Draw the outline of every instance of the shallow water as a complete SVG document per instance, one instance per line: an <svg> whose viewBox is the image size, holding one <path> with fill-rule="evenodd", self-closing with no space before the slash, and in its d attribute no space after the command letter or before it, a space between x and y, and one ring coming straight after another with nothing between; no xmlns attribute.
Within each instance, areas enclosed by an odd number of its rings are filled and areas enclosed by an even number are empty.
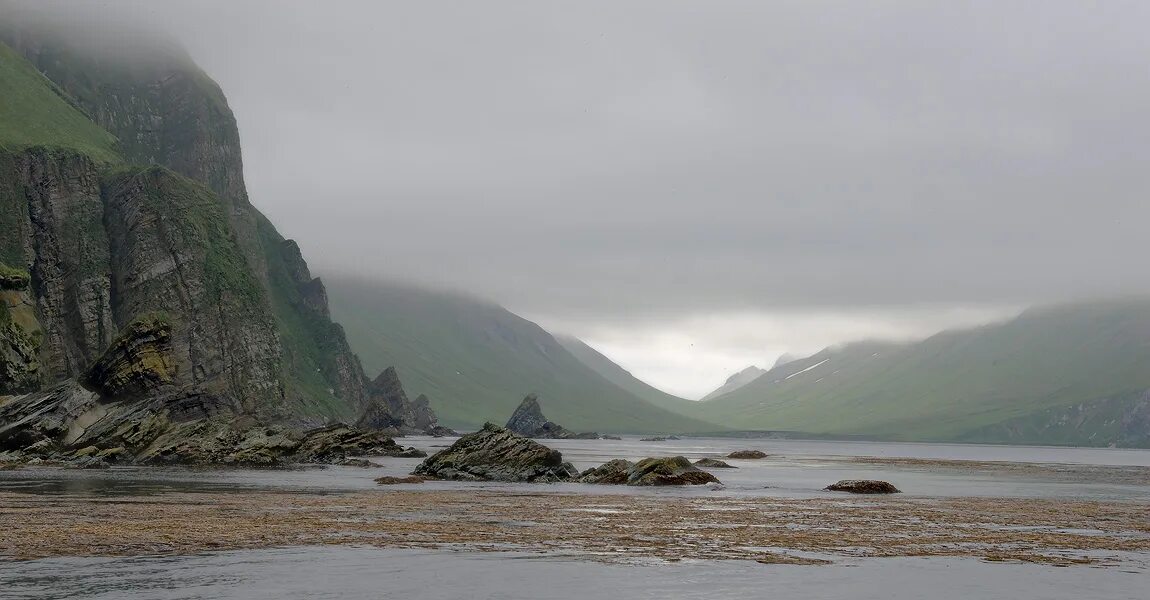
<svg viewBox="0 0 1150 600"><path fill-rule="evenodd" d="M550 440L543 442L559 450L580 470L617 458L638 459L649 456L684 455L691 459L722 456L736 449L759 449L771 455L763 460L725 460L739 468L711 470L725 485L718 491L705 487L646 489L612 486L429 482L420 489L530 489L535 492L589 492L600 493L806 497L829 495L821 488L840 479L869 478L889 480L908 495L931 497L978 496L1121 500L1150 499L1150 450L1131 450L938 444L696 438L663 442L642 442L633 437L622 440ZM378 476L407 474L422 460L378 457L379 468L323 467L286 470L154 468L126 467L90 471L47 468L0 472L0 490L48 494L138 495L179 491L240 491L256 487L332 492L381 488L372 481ZM935 459L1078 466L1069 475L1024 469L1006 470L973 466L959 468L851 462L857 457ZM452 438L410 437L400 441L433 453L453 442ZM1127 471L1130 477L1115 477Z"/></svg>
<svg viewBox="0 0 1150 600"><path fill-rule="evenodd" d="M1138 554L1107 568L983 562L976 559L940 558L845 559L837 555L830 566L767 565L744 561L606 564L566 555L402 550L344 546L283 548L162 557L48 559L0 563L0 596L6 599L121 598L191 599L378 598L748 598L988 598L1142 598L1150 578L1150 557ZM119 467L94 471L47 468L0 472L0 491L90 497L148 495L187 491L232 492L271 488L330 494L356 490L439 489L494 489L518 492L722 496L813 497L834 495L821 489L840 478L877 478L892 481L908 495L927 497L973 496L1145 501L1150 498L1150 451L998 446L698 438L664 442L629 440L559 440L546 442L582 470L614 458L683 455L689 458L720 457L736 449L759 449L771 455L763 460L727 460L739 469L713 469L725 487L641 488L611 486L430 482L417 486L377 486L374 477L408 474L421 460L379 457L380 468L328 467L256 470ZM993 464L933 465L856 463L858 457L985 461ZM412 437L401 441L433 453L455 440L448 438Z"/></svg>
<svg viewBox="0 0 1150 600"><path fill-rule="evenodd" d="M891 558L859 560L828 566L765 565L746 561L661 563L617 565L517 553L479 553L411 551L353 547L306 547L218 553L179 557L50 559L0 564L0 589L7 600L150 598L160 600L187 600L233 598L248 600L405 598L427 600L454 598L486 599L675 598L718 600L729 598L787 598L916 599L927 597L937 600L1008 597L1014 600L1047 599L1102 600L1143 598L1148 575L1144 569L1060 568L1040 565L987 563L972 559Z"/></svg>

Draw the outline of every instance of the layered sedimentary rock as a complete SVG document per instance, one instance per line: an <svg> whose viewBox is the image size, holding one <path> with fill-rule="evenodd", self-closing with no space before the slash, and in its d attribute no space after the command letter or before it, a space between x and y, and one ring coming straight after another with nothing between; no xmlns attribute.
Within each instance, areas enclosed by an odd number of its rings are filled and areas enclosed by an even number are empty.
<svg viewBox="0 0 1150 600"><path fill-rule="evenodd" d="M485 480L502 481L545 482L568 481L579 474L573 466L564 461L561 453L497 425L487 423L481 430L463 436L450 447L430 457L416 468L413 474L443 479L473 481Z"/></svg>
<svg viewBox="0 0 1150 600"><path fill-rule="evenodd" d="M599 434L590 432L578 433L569 431L560 425L547 419L543 414L536 394L532 393L526 396L509 419L506 428L520 435L532 438L545 439L599 439Z"/></svg>

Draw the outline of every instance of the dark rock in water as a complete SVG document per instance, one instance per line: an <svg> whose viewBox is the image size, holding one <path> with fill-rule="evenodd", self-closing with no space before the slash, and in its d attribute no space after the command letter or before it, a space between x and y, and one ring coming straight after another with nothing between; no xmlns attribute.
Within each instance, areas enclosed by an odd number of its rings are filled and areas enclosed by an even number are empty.
<svg viewBox="0 0 1150 600"><path fill-rule="evenodd" d="M842 480L824 488L829 491L840 491L858 494L883 494L902 493L895 486L887 482L878 480Z"/></svg>
<svg viewBox="0 0 1150 600"><path fill-rule="evenodd" d="M765 453L757 450L738 450L728 454L726 458L739 459L761 459L769 456Z"/></svg>
<svg viewBox="0 0 1150 600"><path fill-rule="evenodd" d="M612 435L607 435L605 434L600 436L600 439L606 440L621 441L622 439L621 437Z"/></svg>
<svg viewBox="0 0 1150 600"><path fill-rule="evenodd" d="M738 468L721 460L712 458L703 458L694 462L695 466L705 468Z"/></svg>
<svg viewBox="0 0 1150 600"><path fill-rule="evenodd" d="M667 437L648 437L646 438L642 438L638 441L647 442L662 442L667 441Z"/></svg>
<svg viewBox="0 0 1150 600"><path fill-rule="evenodd" d="M666 440L671 441L676 441L681 440L681 438L677 436L673 435L669 435L671 436L667 436Z"/></svg>
<svg viewBox="0 0 1150 600"><path fill-rule="evenodd" d="M548 439L599 439L599 434L591 432L577 433L569 431L556 423L546 419L541 410L537 395L533 393L526 396L517 408L506 424L506 428L515 433L529 438Z"/></svg>
<svg viewBox="0 0 1150 600"><path fill-rule="evenodd" d="M376 468L382 466L366 459L358 458L346 458L341 461L333 463L331 464L338 466L342 466L366 468Z"/></svg>
<svg viewBox="0 0 1150 600"><path fill-rule="evenodd" d="M413 474L443 479L475 481L479 480L539 482L567 481L578 475L573 466L563 461L561 453L497 425L487 423L481 430L463 436L450 447L428 458L414 470Z"/></svg>
<svg viewBox="0 0 1150 600"><path fill-rule="evenodd" d="M397 457L404 458L424 458L428 456L426 452L413 447L404 450L398 454L394 455Z"/></svg>
<svg viewBox="0 0 1150 600"><path fill-rule="evenodd" d="M584 471L577 480L581 483L604 484L623 484L635 486L692 485L711 483L721 483L714 476L697 468L682 456L661 458L647 458L636 463L621 459L616 459L597 467Z"/></svg>
<svg viewBox="0 0 1150 600"><path fill-rule="evenodd" d="M720 483L716 477L695 467L689 460L681 456L660 458L648 458L638 462L630 470L628 474L627 485L640 486L690 485L710 483Z"/></svg>
<svg viewBox="0 0 1150 600"><path fill-rule="evenodd" d="M384 476L374 480L377 484L384 485L407 484L419 484L424 483L425 478L420 476L408 476L404 477Z"/></svg>
<svg viewBox="0 0 1150 600"><path fill-rule="evenodd" d="M592 468L581 473L577 481L581 483L602 484L626 484L631 468L635 465L631 462L623 459L615 459L598 467Z"/></svg>

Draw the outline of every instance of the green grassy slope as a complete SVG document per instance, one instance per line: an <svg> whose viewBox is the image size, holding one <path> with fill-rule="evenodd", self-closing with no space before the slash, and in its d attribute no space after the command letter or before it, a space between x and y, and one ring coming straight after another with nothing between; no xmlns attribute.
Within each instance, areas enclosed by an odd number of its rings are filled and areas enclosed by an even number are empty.
<svg viewBox="0 0 1150 600"><path fill-rule="evenodd" d="M93 122L48 80L12 49L0 42L0 148L15 151L30 147L40 147L73 150L102 162L111 163L119 161L116 149L117 139Z"/></svg>
<svg viewBox="0 0 1150 600"><path fill-rule="evenodd" d="M695 412L696 402L675 396L658 389L635 377L628 371L576 337L559 335L554 338L574 356L601 376L617 386L655 405L680 414L691 414Z"/></svg>
<svg viewBox="0 0 1150 600"><path fill-rule="evenodd" d="M1010 322L970 330L946 332L915 344L860 344L826 351L775 369L739 390L704 403L708 418L741 429L787 430L829 434L852 434L903 440L1045 441L1040 423L1079 404L1094 402L1114 411L1114 401L1131 402L1150 388L1150 300L1129 300L1071 305L1030 310ZM1084 415L1076 432L1061 431L1050 443L1102 443L1115 436L1119 422Z"/></svg>
<svg viewBox="0 0 1150 600"><path fill-rule="evenodd" d="M573 356L542 328L495 305L462 296L386 284L362 283L325 277L333 318L343 325L369 376L395 365L409 395L427 394L442 422L453 427L476 427L485 421L504 422L528 392L538 392L545 415L569 429L581 431L628 432L680 432L713 430L716 426L684 417L655 406L611 384Z"/></svg>

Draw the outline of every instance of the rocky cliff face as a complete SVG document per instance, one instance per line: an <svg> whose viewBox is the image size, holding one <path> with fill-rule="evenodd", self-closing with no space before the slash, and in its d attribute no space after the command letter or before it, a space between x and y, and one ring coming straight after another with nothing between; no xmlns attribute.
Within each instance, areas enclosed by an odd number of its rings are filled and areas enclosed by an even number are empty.
<svg viewBox="0 0 1150 600"><path fill-rule="evenodd" d="M27 129L0 132L16 138L0 141L0 450L17 450L40 456L100 456L148 462L176 460L184 450L211 462L213 457L236 456L253 427L317 425L360 415L375 405L384 411L380 418L405 424L434 423L434 415L403 398L399 405L372 403L359 361L349 350L342 328L330 320L324 284L311 274L297 244L285 238L247 201L236 122L221 91L181 50L151 39L123 54L87 46L40 26L25 27L7 19L0 28L0 87L15 93L0 100L0 113ZM202 436L224 441L209 449L201 448Z"/></svg>
<svg viewBox="0 0 1150 600"><path fill-rule="evenodd" d="M118 139L117 151L125 164L162 166L166 169L113 174L97 165L70 164L86 158L73 156L60 163L33 159L26 189L45 189L44 198L31 206L32 223L59 235L41 244L35 254L46 270L43 287L56 291L41 298L49 313L62 316L44 324L45 338L53 359L47 366L48 382L79 375L135 313L155 309L120 300L113 316L112 295L138 287L161 288L190 264L219 269L189 275L151 304L183 303L175 313L199 307L184 339L174 346L196 366L180 375L196 384L232 372L228 386L245 398L245 404L311 423L350 418L365 407L365 378L339 327L330 321L323 283L312 277L296 243L284 239L249 201L243 178L238 129L223 92L177 45L146 32L129 31L114 45L55 30L51 23L15 20L0 26L0 39L21 54L57 86L71 104ZM86 262L83 269L48 255L54 248L78 248L68 236L80 236L84 252L68 254ZM182 253L188 242L210 242L203 253ZM226 296L210 322L209 305L221 289ZM222 327L245 324L225 341L218 334ZM139 224L147 229L131 240L120 235ZM102 231L102 199L109 206L108 231ZM114 266L122 273L149 274L115 278ZM226 310L234 307L241 311L231 319ZM171 207L171 199L187 200Z"/></svg>

